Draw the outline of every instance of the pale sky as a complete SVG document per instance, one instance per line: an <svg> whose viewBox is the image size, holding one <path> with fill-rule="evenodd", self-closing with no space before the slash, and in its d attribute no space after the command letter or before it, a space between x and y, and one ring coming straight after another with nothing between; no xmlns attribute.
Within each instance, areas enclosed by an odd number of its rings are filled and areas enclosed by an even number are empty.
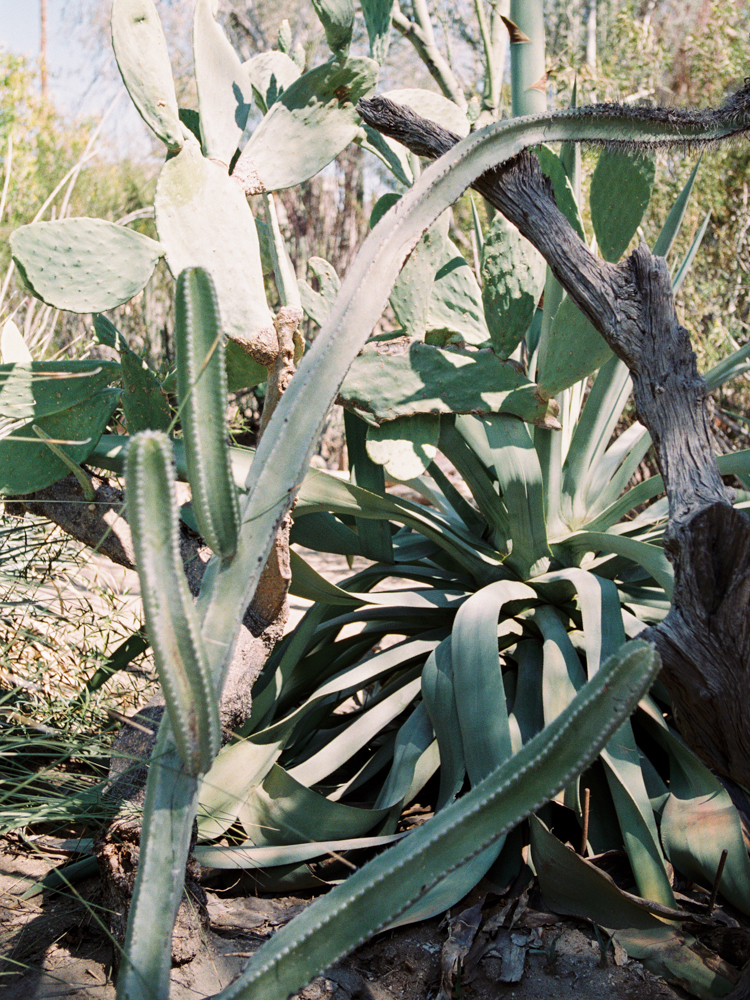
<svg viewBox="0 0 750 1000"><path fill-rule="evenodd" d="M74 0L47 0L48 14L48 86L55 105L64 114L73 116L90 115L96 118L123 88L119 82L97 80L95 75L97 68L96 62L77 36ZM38 59L40 44L40 0L0 0L0 48L28 56L32 62ZM148 149L147 130L128 98L124 94L108 120L107 137L115 143L119 154L145 154ZM102 62L107 62L107 53L102 53Z"/></svg>

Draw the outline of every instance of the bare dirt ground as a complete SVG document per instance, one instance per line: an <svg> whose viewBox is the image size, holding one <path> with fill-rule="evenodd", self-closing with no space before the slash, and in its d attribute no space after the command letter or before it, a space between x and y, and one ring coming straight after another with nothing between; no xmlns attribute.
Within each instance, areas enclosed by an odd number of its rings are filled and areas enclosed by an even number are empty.
<svg viewBox="0 0 750 1000"><path fill-rule="evenodd" d="M610 949L605 964L593 932L583 923L564 920L526 905L522 896L520 913L512 929L494 927L501 900L485 909L472 943L467 937L458 979L442 976L442 968L450 970L455 951L448 921L439 918L380 935L295 995L301 1000L423 1000L456 997L466 1000L559 1000L570 996L586 1000L665 1000L687 996L621 955L616 965ZM51 864L10 840L0 849L0 932L5 960L0 986L4 1000L51 1000L64 997L115 1000L112 971L112 948L101 920L106 916L97 909L98 881L95 877L77 886L77 894L45 892L25 901L21 895ZM197 960L172 972L172 1000L193 1000L215 994L238 974L259 945L307 904L297 897L225 897L209 891L211 927Z"/></svg>
<svg viewBox="0 0 750 1000"><path fill-rule="evenodd" d="M451 921L439 918L380 935L300 991L298 1000L470 1000L559 1000L573 995L581 1000L664 1000L688 996L610 947L604 957L591 926L547 913L542 899L531 891L503 913L508 901L488 894L480 910L477 896L454 908ZM13 835L0 841L0 989L4 1000L51 1000L63 997L114 1000L113 951L96 875L61 892L43 891L24 900L23 894L53 868L68 859L71 845L55 835L29 841ZM306 905L308 900L295 897L246 895L208 890L210 927L199 956L187 966L173 970L172 1000L197 1000L217 993L240 972L258 946ZM303 553L326 578L338 581L351 572L339 557ZM291 597L291 625L302 615L307 602ZM137 577L127 573L123 583L129 598L137 599Z"/></svg>

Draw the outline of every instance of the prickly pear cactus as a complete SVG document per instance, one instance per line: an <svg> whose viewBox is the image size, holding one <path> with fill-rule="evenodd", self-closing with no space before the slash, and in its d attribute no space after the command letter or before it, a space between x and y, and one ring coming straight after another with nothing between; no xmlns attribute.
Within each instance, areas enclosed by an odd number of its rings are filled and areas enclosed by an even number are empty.
<svg viewBox="0 0 750 1000"><path fill-rule="evenodd" d="M36 296L54 307L80 313L93 313L108 310L128 301L145 286L165 249L161 244L132 230L98 219L75 218L25 225L11 235L10 243L13 256L27 285Z"/></svg>

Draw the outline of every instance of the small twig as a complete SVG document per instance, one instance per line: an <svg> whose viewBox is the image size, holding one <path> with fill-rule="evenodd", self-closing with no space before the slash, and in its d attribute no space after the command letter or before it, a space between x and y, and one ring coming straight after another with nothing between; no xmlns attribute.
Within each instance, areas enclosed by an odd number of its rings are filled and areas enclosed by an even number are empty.
<svg viewBox="0 0 750 1000"><path fill-rule="evenodd" d="M33 432L51 449L53 453L68 469L75 477L80 485L87 503L93 504L96 499L95 491L90 479L82 468L69 457L59 446L59 442L53 439L36 424L32 424Z"/></svg>
<svg viewBox="0 0 750 1000"><path fill-rule="evenodd" d="M142 732L146 734L150 737L154 736L154 730L151 728L135 721L134 719L123 714L114 709L109 708L106 713L110 718L123 724L131 728Z"/></svg>
<svg viewBox="0 0 750 1000"><path fill-rule="evenodd" d="M586 787L584 791L584 796L582 816L582 831L580 853L582 857L586 857L587 849L589 822L590 798L590 788Z"/></svg>
<svg viewBox="0 0 750 1000"><path fill-rule="evenodd" d="M707 916L711 914L715 905L720 883L729 851L725 848L722 852L718 865L711 894L706 907Z"/></svg>

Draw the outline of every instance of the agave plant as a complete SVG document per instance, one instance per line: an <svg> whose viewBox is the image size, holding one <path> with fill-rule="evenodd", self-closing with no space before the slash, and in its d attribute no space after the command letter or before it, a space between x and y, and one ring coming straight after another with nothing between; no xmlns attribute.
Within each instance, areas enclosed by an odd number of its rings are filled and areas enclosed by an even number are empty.
<svg viewBox="0 0 750 1000"><path fill-rule="evenodd" d="M205 777L200 795L198 856L209 866L251 869L261 888L318 885L322 875L309 864L329 853L378 846L397 833L399 811L427 794L439 817L464 790L476 787L556 719L609 655L667 613L673 573L660 543L668 512L659 475L627 488L652 442L637 420L613 439L629 400L631 378L513 228L498 218L485 235L479 231L482 289L439 223L425 233L389 296L401 328L375 338L352 364L339 396L346 405L350 482L318 470L309 472L298 496L292 539L306 547L374 560L369 567L335 588L295 554L293 591L316 602L295 631L274 651L257 683L252 717ZM748 864L737 817L726 791L668 727L669 699L658 685L590 766L558 795L558 802L586 832L584 852L627 851L638 895L676 912L668 861L707 886L714 880L723 846L731 842L732 871L725 869L721 892L746 913ZM654 161L635 154L602 152L590 184L590 216L600 254L618 261L642 220L654 178ZM591 900L569 888L581 884L580 862L536 821L531 828L532 858L547 893L563 911L595 916L607 926L642 926L621 893L612 917L612 885L594 880ZM463 863L388 925L438 913L466 894L487 871L503 886L520 868L523 839L518 831ZM580 190L580 161L542 146L538 154L564 212L581 233L585 230L573 191ZM630 949L664 969L666 936L656 922L643 937L620 935ZM676 238L696 174L696 167L658 237L654 252L668 255ZM326 274L328 297L303 286L302 305L321 322L339 285L334 272L321 260L315 270ZM747 369L745 348L706 374L710 388ZM670 968L699 987L707 975L688 948ZM749 456L743 453L720 458L721 472L744 474ZM679 288L702 237L702 230L674 272L673 288ZM411 489L414 501L386 492L385 477ZM511 355L527 360L524 372L497 362Z"/></svg>
<svg viewBox="0 0 750 1000"><path fill-rule="evenodd" d="M397 836L399 812L436 776L435 817L321 900L264 950L226 996L281 998L371 933L446 909L490 869L499 883L519 867L518 823L556 794L579 817L582 787L593 791L588 840L591 851L625 843L645 913L676 916L664 852L699 879L713 878L717 839L687 842L679 811L693 808L695 790L725 805L724 793L668 730L658 689L632 724L625 721L658 670L657 656L642 644L623 645L669 605L670 569L659 543L664 510L657 505L622 525L621 516L661 492L658 477L620 497L649 443L638 425L609 443L627 396L627 374L517 233L499 219L482 235L482 286L448 239L442 213L488 167L544 140L660 143L715 140L745 127L746 112L704 118L675 135L664 122L588 111L546 115L519 97L513 110L538 114L495 124L469 138L421 177L395 145L359 123L353 101L374 89L390 26L378 4L363 4L373 59L351 58L352 3L316 4L333 56L302 75L282 43L270 60L241 65L214 20L208 0L196 3L195 53L201 121L178 111L159 20L151 0L116 0L112 35L125 82L140 113L170 151L156 190L159 244L87 219L27 228L14 235L13 252L38 296L82 312L109 308L138 291L162 254L180 282L178 386L184 441L170 440L170 414L147 406L159 386L101 319L96 334L120 350L121 364L58 372L29 364L0 373L18 422L66 413L48 437L74 437L79 402L91 424L84 450L67 459L122 468L123 440L97 439L114 403L109 385L119 378L144 407L133 408L126 480L150 637L168 703L147 785L139 871L118 987L120 997L167 995L169 939L197 810L205 864L265 867L267 885L302 885L316 856L383 844ZM268 200L274 276L285 307L303 305L322 328L268 422L251 466L227 449L220 409L233 363L245 387L271 375L264 351L285 326L267 307L256 224L243 194L265 193L311 176L354 138L381 158L408 189L375 228L337 292L337 277L319 261L320 292L295 285ZM295 539L373 561L369 570L334 588L293 555L294 589L318 602L265 665L244 731L214 758L220 737L216 709L239 626L280 522L297 495ZM605 152L592 180L591 213L597 242L606 259L618 259L636 231L654 175L648 160ZM185 456L196 524L214 551L194 607L181 576L172 462ZM349 483L307 468L318 431L337 393L348 406ZM528 100L542 50L518 39L541 34L541 3L516 4L512 71ZM540 151L560 204L581 232L577 156ZM721 888L735 904L746 907L747 864L731 808L721 832L733 845ZM402 330L364 345L389 297ZM533 823L533 861L542 876L555 847ZM690 186L667 220L658 248L666 254L678 228ZM422 495L426 505L393 497L384 490L386 473ZM266 114L234 163L252 99ZM744 368L742 351L713 375L717 382ZM467 132L465 111L445 99L441 107ZM730 456L725 471L744 471L745 456ZM665 752L646 758L644 733ZM240 499L228 473L242 465ZM28 446L28 426L7 447ZM126 266L110 268L113 245ZM407 585L374 589L393 576ZM452 464L467 489L445 472Z"/></svg>

